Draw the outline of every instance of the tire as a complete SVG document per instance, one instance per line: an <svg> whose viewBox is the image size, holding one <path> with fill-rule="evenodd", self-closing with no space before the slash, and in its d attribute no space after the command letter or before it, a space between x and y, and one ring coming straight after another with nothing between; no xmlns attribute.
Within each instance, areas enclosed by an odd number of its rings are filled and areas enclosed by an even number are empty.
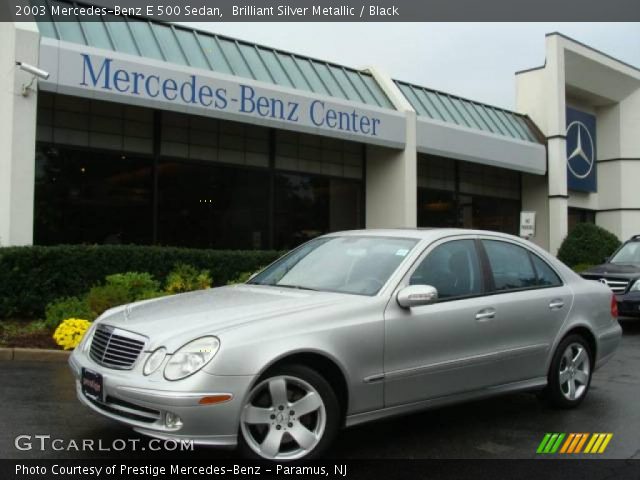
<svg viewBox="0 0 640 480"><path fill-rule="evenodd" d="M562 340L555 351L548 374L548 384L543 393L544 399L554 407L566 409L577 407L585 398L590 386L594 364L593 353L589 344L583 336L573 333Z"/></svg>
<svg viewBox="0 0 640 480"><path fill-rule="evenodd" d="M239 432L239 448L242 455L246 458L281 462L316 458L324 452L336 436L341 422L341 409L335 393L325 378L313 369L303 365L283 365L266 372L254 385L246 399L241 414Z"/></svg>

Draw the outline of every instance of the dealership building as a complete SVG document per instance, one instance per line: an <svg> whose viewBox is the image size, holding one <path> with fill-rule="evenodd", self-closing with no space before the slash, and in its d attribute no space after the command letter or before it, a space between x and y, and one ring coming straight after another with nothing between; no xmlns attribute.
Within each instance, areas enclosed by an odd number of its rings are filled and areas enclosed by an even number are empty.
<svg viewBox="0 0 640 480"><path fill-rule="evenodd" d="M212 248L287 249L322 233L345 229L387 227L466 227L521 233L521 212L534 242L554 253L576 222L595 222L624 239L640 231L640 70L557 33L547 35L545 65L516 73L516 112L399 80L374 66L354 68L181 26L144 19L103 17L101 21L75 22L43 18L37 23L5 23L0 26L0 245L97 243L154 244ZM46 80L28 71L31 64L48 73Z"/></svg>

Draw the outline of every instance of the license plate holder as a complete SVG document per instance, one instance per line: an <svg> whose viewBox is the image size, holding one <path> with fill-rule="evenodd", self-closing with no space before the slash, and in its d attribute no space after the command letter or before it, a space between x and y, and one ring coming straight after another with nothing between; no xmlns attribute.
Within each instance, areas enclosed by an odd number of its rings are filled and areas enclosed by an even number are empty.
<svg viewBox="0 0 640 480"><path fill-rule="evenodd" d="M82 392L86 396L92 399L102 402L104 396L103 379L102 374L93 371L86 368L82 368L81 383Z"/></svg>

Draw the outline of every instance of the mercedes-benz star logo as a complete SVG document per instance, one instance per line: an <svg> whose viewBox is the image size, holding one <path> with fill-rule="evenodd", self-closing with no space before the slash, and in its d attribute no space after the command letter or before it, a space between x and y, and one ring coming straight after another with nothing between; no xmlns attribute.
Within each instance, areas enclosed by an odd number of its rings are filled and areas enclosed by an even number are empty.
<svg viewBox="0 0 640 480"><path fill-rule="evenodd" d="M608 286L608 283L606 279L604 278L600 278L599 281L601 283Z"/></svg>
<svg viewBox="0 0 640 480"><path fill-rule="evenodd" d="M569 155L567 159L568 168L575 177L579 179L584 179L588 177L593 169L594 163L594 146L592 137L587 127L581 121L573 121L568 126L566 132L567 140L575 138L575 146ZM572 137L570 133L576 131L575 137Z"/></svg>

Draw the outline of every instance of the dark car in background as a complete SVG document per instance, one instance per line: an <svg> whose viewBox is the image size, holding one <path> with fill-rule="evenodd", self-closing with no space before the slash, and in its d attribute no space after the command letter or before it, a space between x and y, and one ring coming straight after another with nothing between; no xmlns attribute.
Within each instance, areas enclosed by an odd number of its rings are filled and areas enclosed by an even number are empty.
<svg viewBox="0 0 640 480"><path fill-rule="evenodd" d="M620 316L640 318L640 235L635 235L626 242L609 258L602 264L591 268L581 273L583 278L598 281L609 286L616 296L618 304L618 311Z"/></svg>

